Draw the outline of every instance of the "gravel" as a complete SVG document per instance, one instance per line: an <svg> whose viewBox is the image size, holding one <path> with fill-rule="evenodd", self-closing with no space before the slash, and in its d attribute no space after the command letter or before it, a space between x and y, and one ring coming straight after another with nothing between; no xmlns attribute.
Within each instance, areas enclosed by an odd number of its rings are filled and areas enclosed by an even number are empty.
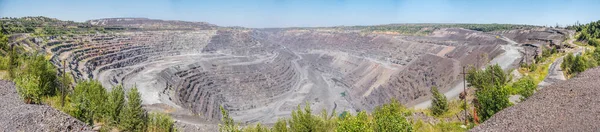
<svg viewBox="0 0 600 132"><path fill-rule="evenodd" d="M485 122L470 131L562 131L600 131L600 85L597 84L600 79L600 68L594 68L586 71L569 80L560 82L550 85L545 88L540 90L528 99L521 103L501 111Z"/></svg>
<svg viewBox="0 0 600 132"><path fill-rule="evenodd" d="M20 98L16 91L14 83L8 81L0 80L0 131L26 131L24 132L37 131L92 131L86 124L67 114L46 105L39 105L25 104Z"/></svg>

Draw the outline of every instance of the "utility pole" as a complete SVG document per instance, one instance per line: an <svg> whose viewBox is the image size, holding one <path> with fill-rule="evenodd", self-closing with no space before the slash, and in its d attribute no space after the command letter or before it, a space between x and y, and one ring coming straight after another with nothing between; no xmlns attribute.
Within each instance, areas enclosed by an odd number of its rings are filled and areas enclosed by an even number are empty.
<svg viewBox="0 0 600 132"><path fill-rule="evenodd" d="M465 106L464 111L465 111L464 113L465 125L468 125L468 119L467 121L468 112L467 114L468 108L466 98L467 98L466 83L466 75L467 73L465 71L465 66L463 66L462 69L463 69L461 74L463 74L463 85L464 83L463 89L464 87L463 94L464 92L463 100L465 104L464 104Z"/></svg>
<svg viewBox="0 0 600 132"><path fill-rule="evenodd" d="M68 84L67 83L66 69L66 62L67 61L63 60L63 74L62 72L63 76L63 86L61 88L61 107L64 107L65 97L65 90Z"/></svg>

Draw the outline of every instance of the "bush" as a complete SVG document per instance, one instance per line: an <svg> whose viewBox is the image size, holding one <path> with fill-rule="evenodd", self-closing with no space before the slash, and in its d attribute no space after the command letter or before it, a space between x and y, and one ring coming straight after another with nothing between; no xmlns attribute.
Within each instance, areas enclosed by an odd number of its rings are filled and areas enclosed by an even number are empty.
<svg viewBox="0 0 600 132"><path fill-rule="evenodd" d="M391 103L376 107L374 112L373 113L374 120L376 125L374 125L375 131L399 132L412 131L413 129L411 124L407 119L406 117L410 115L410 112L403 106L397 101L394 99L392 99Z"/></svg>
<svg viewBox="0 0 600 132"><path fill-rule="evenodd" d="M39 88L40 79L39 77L31 75L22 75L15 79L15 82L17 87L17 91L21 97L25 100L26 103L31 104L36 104L41 102L41 98L43 94L43 89Z"/></svg>
<svg viewBox="0 0 600 132"><path fill-rule="evenodd" d="M448 111L448 105L447 101L446 96L442 94L438 91L437 86L436 88L435 86L431 88L432 98L432 103L430 109L431 110L433 115L438 116Z"/></svg>
<svg viewBox="0 0 600 132"><path fill-rule="evenodd" d="M145 111L142 107L142 103L141 96L136 87L133 87L127 94L128 99L127 101L127 105L125 105L124 110L120 119L123 130L130 131L145 131L147 117Z"/></svg>
<svg viewBox="0 0 600 132"><path fill-rule="evenodd" d="M148 118L149 118L148 129L146 129L150 132L172 132L177 130L174 127L174 122L168 115L159 113L151 113Z"/></svg>

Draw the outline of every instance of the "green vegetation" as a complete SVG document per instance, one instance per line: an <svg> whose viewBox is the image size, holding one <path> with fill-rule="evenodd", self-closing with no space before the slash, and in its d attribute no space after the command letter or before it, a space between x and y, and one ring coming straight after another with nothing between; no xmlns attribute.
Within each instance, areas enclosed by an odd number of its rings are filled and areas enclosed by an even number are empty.
<svg viewBox="0 0 600 132"><path fill-rule="evenodd" d="M583 24L576 23L575 25L566 27L569 29L576 30L576 31L581 34L577 37L578 41L595 41L589 44L597 47L598 41L594 39L596 39L600 38L600 19L599 21L593 22L586 24L581 25Z"/></svg>
<svg viewBox="0 0 600 132"><path fill-rule="evenodd" d="M443 114L448 111L448 105L446 97L438 91L437 86L436 88L435 86L431 88L432 98L433 96L432 101L431 108L430 108L433 115L438 116Z"/></svg>
<svg viewBox="0 0 600 132"><path fill-rule="evenodd" d="M170 132L175 131L174 122L168 115L159 113L151 113L149 117L148 126L147 132Z"/></svg>
<svg viewBox="0 0 600 132"><path fill-rule="evenodd" d="M362 132L385 131L395 132L398 131L414 131L412 122L408 117L412 113L398 102L392 99L391 103L376 107L372 115L368 115L364 110L355 115L347 114L342 114L342 117L333 116L335 113L328 115L326 111L322 111L321 115L313 115L309 103L303 109L299 106L293 111L291 119L279 119L272 128L268 128L259 124L246 126L244 129L241 129L228 114L228 112L221 106L222 118L222 124L219 124L219 131L224 132L252 132L261 131L286 132L290 131L292 132L329 131L352 132Z"/></svg>
<svg viewBox="0 0 600 132"><path fill-rule="evenodd" d="M125 102L125 95L123 87L120 85L118 85L111 90L109 94L108 102L110 102L108 106L107 106L109 117L109 124L113 125L117 125L121 123L120 121L121 119L121 114L124 108Z"/></svg>
<svg viewBox="0 0 600 132"><path fill-rule="evenodd" d="M513 91L512 90L511 94L518 94L522 96L523 97L519 100L524 100L532 95L534 95L533 94L537 88L537 84L535 83L533 78L529 76L524 76L526 77L521 78L517 81L513 83L512 83L511 87Z"/></svg>
<svg viewBox="0 0 600 132"><path fill-rule="evenodd" d="M9 52L8 36L4 35L4 33L0 32L0 55L8 54L7 53L8 50Z"/></svg>
<svg viewBox="0 0 600 132"><path fill-rule="evenodd" d="M64 34L81 34L94 33L99 32L106 33L103 27L94 26L90 24L86 23L82 23L70 21L64 21L53 18L39 16L37 17L26 17L16 18L6 17L0 18L0 24L4 30L6 32L10 34L21 33L32 33L37 36L59 35Z"/></svg>
<svg viewBox="0 0 600 132"><path fill-rule="evenodd" d="M581 55L568 54L564 59L563 63L560 65L564 72L565 70L567 75L572 76L584 71L589 68L596 67L598 64L598 60L600 60L600 50L596 50L593 52L588 52L584 53Z"/></svg>
<svg viewBox="0 0 600 132"><path fill-rule="evenodd" d="M365 32L371 32L375 31L382 32L396 32L401 34L416 35L423 35L428 34L432 32L436 29L445 28L462 28L479 31L488 32L502 30L520 29L524 28L533 27L535 26L526 25L502 24L387 24L389 25L369 26L363 26L341 27L337 28L357 29L361 30Z"/></svg>
<svg viewBox="0 0 600 132"><path fill-rule="evenodd" d="M41 79L39 77L31 75L22 75L24 76L20 76L14 80L16 84L17 88L17 91L21 97L25 100L26 103L31 104L40 103L43 93L42 89L40 88L39 87L40 81Z"/></svg>
<svg viewBox="0 0 600 132"><path fill-rule="evenodd" d="M72 100L71 104L75 109L72 113L73 116L92 125L94 120L102 120L103 116L107 114L107 102L105 100L108 96L103 86L97 81L84 81L77 84L75 88L71 98Z"/></svg>
<svg viewBox="0 0 600 132"><path fill-rule="evenodd" d="M511 103L509 101L509 92L506 86L509 80L508 76L498 65L489 66L484 70L477 70L474 68L470 69L467 75L467 80L470 84L468 85L477 89L475 95L477 104L475 104L477 111L478 115L481 117L482 121L489 119L492 115L507 107L511 106Z"/></svg>
<svg viewBox="0 0 600 132"><path fill-rule="evenodd" d="M128 100L126 105L125 106L122 114L123 114L121 121L121 127L125 130L141 131L145 131L147 117L146 116L145 110L142 108L141 103L142 103L141 96L138 91L136 87L133 87L127 94Z"/></svg>

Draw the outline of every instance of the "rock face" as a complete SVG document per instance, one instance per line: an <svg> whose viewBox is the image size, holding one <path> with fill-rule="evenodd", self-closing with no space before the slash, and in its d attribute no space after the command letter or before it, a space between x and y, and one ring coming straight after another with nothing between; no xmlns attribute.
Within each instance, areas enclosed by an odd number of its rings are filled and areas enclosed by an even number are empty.
<svg viewBox="0 0 600 132"><path fill-rule="evenodd" d="M600 80L600 68L594 68L586 71L566 81L547 86L536 93L525 101L501 111L485 122L470 131L562 131L595 131L600 130L600 103L600 86L597 85L598 80Z"/></svg>
<svg viewBox="0 0 600 132"><path fill-rule="evenodd" d="M46 105L38 105L24 104L22 100L20 99L15 87L14 83L8 81L0 80L0 97L3 101L0 101L0 131L91 131L91 128L84 123L69 115Z"/></svg>
<svg viewBox="0 0 600 132"><path fill-rule="evenodd" d="M429 88L436 85L443 93L458 83L462 66L481 66L505 51L501 47L509 42L501 39L495 34L456 28L437 29L427 36L410 36L368 33L350 30L298 29L220 29L216 30L200 28L196 30L161 30L125 32L67 37L50 41L42 47L53 55L52 62L59 67L63 67L61 61L66 61L66 71L71 73L76 79L98 79L108 88L122 83L127 88L138 86L147 108L168 111L177 119L189 122L198 120L212 122L220 119L219 106L223 106L236 121L271 123L282 117L289 117L293 109L308 102L316 112L323 110L340 112L347 111L370 110L394 98L406 105L413 105L429 98ZM138 20L110 20L118 24L132 24L124 21L136 21ZM104 21L91 21L101 25Z"/></svg>

